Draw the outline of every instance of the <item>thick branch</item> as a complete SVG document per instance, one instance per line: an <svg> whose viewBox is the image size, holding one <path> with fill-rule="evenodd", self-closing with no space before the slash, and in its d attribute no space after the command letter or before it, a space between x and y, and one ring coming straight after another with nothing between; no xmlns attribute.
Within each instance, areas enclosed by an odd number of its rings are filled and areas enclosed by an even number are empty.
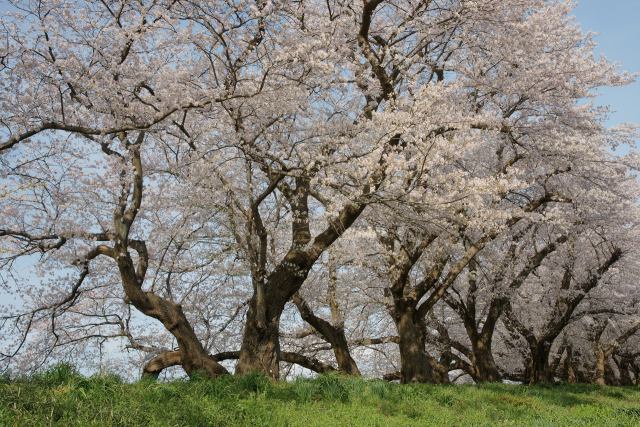
<svg viewBox="0 0 640 427"><path fill-rule="evenodd" d="M169 351L160 354L148 361L145 365L143 369L143 376L157 378L164 369L174 366L182 365L182 359L180 351Z"/></svg>

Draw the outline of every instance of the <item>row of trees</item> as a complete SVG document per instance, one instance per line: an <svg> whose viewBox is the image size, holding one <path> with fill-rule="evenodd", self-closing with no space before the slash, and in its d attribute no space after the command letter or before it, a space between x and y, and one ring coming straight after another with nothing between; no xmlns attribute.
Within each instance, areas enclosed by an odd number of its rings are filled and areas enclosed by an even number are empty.
<svg viewBox="0 0 640 427"><path fill-rule="evenodd" d="M317 372L337 371L409 382L445 383L466 375L478 382L508 379L535 383L560 380L629 384L640 379L640 290L637 285L638 189L633 127L604 128L606 112L587 102L599 86L628 84L633 78L593 55L593 41L572 21L570 3L544 0L365 0L361 1L145 0L135 1L14 0L1 22L0 254L6 309L0 316L0 368L23 372L69 357L89 370L104 362L142 367L143 374L155 376L172 367L212 377L258 371L276 379L298 372L296 366Z"/></svg>

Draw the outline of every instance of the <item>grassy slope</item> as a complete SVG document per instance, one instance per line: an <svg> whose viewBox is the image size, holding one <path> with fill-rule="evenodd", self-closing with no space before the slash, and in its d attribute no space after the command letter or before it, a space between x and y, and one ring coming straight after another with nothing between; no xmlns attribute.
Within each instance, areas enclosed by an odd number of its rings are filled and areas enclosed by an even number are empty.
<svg viewBox="0 0 640 427"><path fill-rule="evenodd" d="M260 376L230 377L214 381L199 380L158 383L144 381L128 385L113 377L83 378L65 367L60 367L30 379L11 382L0 380L0 425L129 426L315 426L483 426L512 425L559 426L581 425L608 426L640 426L640 388L602 388L591 386L525 387L496 384L479 386L441 386L419 385L403 386L377 381L368 381L332 376L324 376L316 379L274 384Z"/></svg>

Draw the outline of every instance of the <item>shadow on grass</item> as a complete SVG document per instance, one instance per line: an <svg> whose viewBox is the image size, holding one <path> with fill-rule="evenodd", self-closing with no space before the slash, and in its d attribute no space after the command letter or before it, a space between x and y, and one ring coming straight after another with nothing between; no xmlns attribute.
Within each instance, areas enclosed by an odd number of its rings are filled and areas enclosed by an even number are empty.
<svg viewBox="0 0 640 427"><path fill-rule="evenodd" d="M640 390L636 387L605 387L587 384L569 384L537 385L533 386L525 385L511 385L495 383L478 385L479 389L491 391L497 393L531 397L548 404L563 407L573 407L579 405L591 405L600 406L608 404L603 398L609 398L619 400L626 400L631 402L640 397ZM638 394L634 397L630 395Z"/></svg>

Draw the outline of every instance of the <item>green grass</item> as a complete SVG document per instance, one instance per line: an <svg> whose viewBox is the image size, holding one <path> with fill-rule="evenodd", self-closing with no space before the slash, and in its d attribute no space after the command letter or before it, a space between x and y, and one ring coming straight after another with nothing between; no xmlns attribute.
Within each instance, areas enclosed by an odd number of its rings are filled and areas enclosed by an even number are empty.
<svg viewBox="0 0 640 427"><path fill-rule="evenodd" d="M128 384L113 376L82 377L66 366L61 366L39 375L12 381L0 378L0 426L112 426L385 426L624 426L640 426L640 388L577 386L533 387L496 384L477 386L400 385L342 377L334 375L274 384L262 376L226 377L214 381L201 379L163 383L144 381Z"/></svg>

